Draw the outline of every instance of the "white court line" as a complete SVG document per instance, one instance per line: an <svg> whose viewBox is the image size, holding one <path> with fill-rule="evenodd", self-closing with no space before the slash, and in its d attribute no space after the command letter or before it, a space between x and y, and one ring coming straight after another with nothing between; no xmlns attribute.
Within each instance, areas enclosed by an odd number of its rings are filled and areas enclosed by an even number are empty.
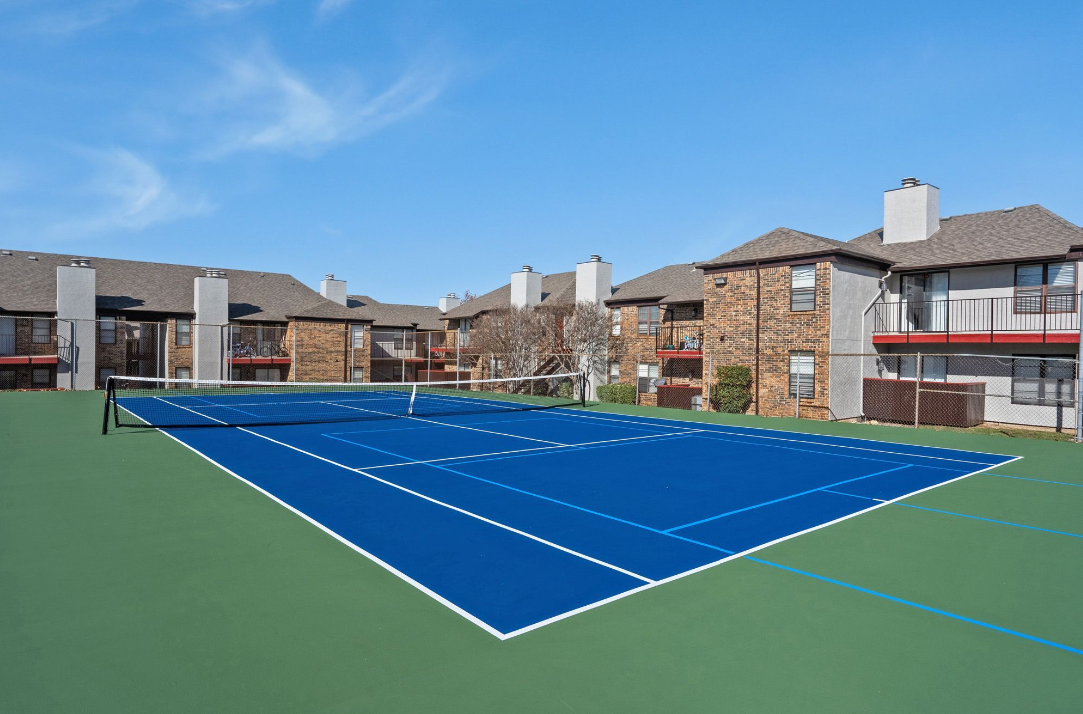
<svg viewBox="0 0 1083 714"><path fill-rule="evenodd" d="M403 418L416 420L421 422L462 429L495 435L505 436L535 442L548 444L558 446L569 446L569 444L559 442L488 430L457 424L447 424L415 416L394 415L376 410L360 408L338 403L331 401L322 403L334 406L361 411L389 416L397 416Z"/></svg>
<svg viewBox="0 0 1083 714"><path fill-rule="evenodd" d="M648 583L655 582L649 578L571 549L526 532L441 501L365 472L342 464L292 445L242 427L235 427L240 431L250 434L346 470L357 473L401 491L455 511L492 525L517 534L586 560Z"/></svg>
<svg viewBox="0 0 1083 714"><path fill-rule="evenodd" d="M558 453L566 450L589 446L652 439L662 439L687 436L691 432L679 432L681 433L659 434L578 443L559 446L535 447L530 448L459 456L455 456L424 460L420 460L389 464L359 467L359 469L369 470L436 463L447 461L469 460L478 458L539 451L544 451L548 453ZM365 448L365 445L347 440L339 439L338 440ZM323 434L329 438L336 438L331 434Z"/></svg>
<svg viewBox="0 0 1083 714"><path fill-rule="evenodd" d="M783 542L892 504L896 502L959 480L975 475L1005 464L995 464L979 470L902 495L893 499L882 501L862 510L847 515L771 541L689 570L633 589L547 619L505 634L501 639L506 640L575 615L635 594L691 575ZM1005 463L1010 463L1023 458L1018 456Z"/></svg>
<svg viewBox="0 0 1083 714"><path fill-rule="evenodd" d="M809 444L836 448L849 449L896 455L973 464L988 466L987 462L980 462L963 459L952 458L892 451L883 449L876 449L806 440L746 433L742 431L719 431L723 429L747 429L743 427L734 427L706 422L693 422L698 424L709 425L716 428L704 430L728 435ZM813 436L871 442L881 444L891 443L869 439L841 436L832 436L817 434ZM567 411L571 414L575 414L581 418L596 419L606 421L625 421L621 419L612 419L590 415L580 414L572 409ZM965 451L962 453L970 453L999 456L1012 460L993 465L1002 465L1023 457L1012 457L1005 455L982 452L973 452ZM929 448L941 450L952 450L941 447L923 447L919 445L912 445L921 448ZM789 432L780 430L779 433L796 434L800 432ZM770 431L772 430L755 428L757 430ZM603 412L618 415L619 413ZM655 417L641 417L654 419ZM691 427L680 427L687 429Z"/></svg>

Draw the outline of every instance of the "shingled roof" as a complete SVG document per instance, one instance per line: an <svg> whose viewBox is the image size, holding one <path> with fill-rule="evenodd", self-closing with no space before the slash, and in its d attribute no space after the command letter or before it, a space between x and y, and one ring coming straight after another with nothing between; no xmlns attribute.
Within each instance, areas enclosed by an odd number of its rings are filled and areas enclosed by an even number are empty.
<svg viewBox="0 0 1083 714"><path fill-rule="evenodd" d="M703 271L694 264L684 263L666 266L618 285L614 288L613 293L607 304L613 304L629 301L643 301L656 300L663 303L703 302Z"/></svg>
<svg viewBox="0 0 1083 714"><path fill-rule="evenodd" d="M443 319L472 318L484 312L510 306L511 287L509 283L466 302L444 314ZM540 305L549 306L575 305L575 271L542 275L542 293Z"/></svg>
<svg viewBox="0 0 1083 714"><path fill-rule="evenodd" d="M783 227L779 227L734 248L711 260L696 264L698 268L707 269L760 262L827 254L839 254L886 265L891 263L891 259L866 249L861 246Z"/></svg>
<svg viewBox="0 0 1083 714"><path fill-rule="evenodd" d="M97 310L108 312L194 314L194 278L203 274L202 267L102 258L90 258L91 266L96 270ZM344 320L357 317L347 308L327 299L288 274L227 269L230 320L284 322L289 317ZM12 255L0 255L0 312L56 312L56 267L70 264L71 255L18 251L12 251Z"/></svg>
<svg viewBox="0 0 1083 714"><path fill-rule="evenodd" d="M941 219L940 229L926 240L882 245L883 228L879 228L849 241L848 245L891 261L893 270L901 270L985 263L1001 263L1050 258L1064 257L1073 246L1083 243L1083 230L1040 205L1035 204L1016 208L952 216Z"/></svg>
<svg viewBox="0 0 1083 714"><path fill-rule="evenodd" d="M442 330L444 326L442 319L443 315L437 307L415 305L382 303L369 296L361 295L348 295L347 307L363 316L355 319L371 320L375 327L408 327L415 326L421 330Z"/></svg>

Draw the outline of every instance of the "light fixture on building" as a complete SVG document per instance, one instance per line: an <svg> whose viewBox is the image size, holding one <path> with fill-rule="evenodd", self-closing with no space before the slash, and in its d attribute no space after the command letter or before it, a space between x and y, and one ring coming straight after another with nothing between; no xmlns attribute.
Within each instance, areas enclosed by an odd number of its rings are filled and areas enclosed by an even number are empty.
<svg viewBox="0 0 1083 714"><path fill-rule="evenodd" d="M714 282L717 287L722 287L728 283L728 279L724 276L720 275L714 278Z"/></svg>

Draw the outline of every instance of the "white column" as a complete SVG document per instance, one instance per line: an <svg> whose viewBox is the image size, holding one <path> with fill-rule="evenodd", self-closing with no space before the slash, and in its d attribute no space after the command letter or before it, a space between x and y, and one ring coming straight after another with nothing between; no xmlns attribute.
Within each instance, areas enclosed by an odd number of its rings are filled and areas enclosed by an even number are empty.
<svg viewBox="0 0 1083 714"><path fill-rule="evenodd" d="M223 333L228 323L228 281L223 271L208 270L206 275L195 278L194 290L195 318L192 328L193 378L212 380L223 379Z"/></svg>
<svg viewBox="0 0 1083 714"><path fill-rule="evenodd" d="M57 266L57 326L58 344L57 387L73 386L76 390L94 390L96 381L96 271L86 259L73 259L71 266ZM70 338L72 344L66 344Z"/></svg>

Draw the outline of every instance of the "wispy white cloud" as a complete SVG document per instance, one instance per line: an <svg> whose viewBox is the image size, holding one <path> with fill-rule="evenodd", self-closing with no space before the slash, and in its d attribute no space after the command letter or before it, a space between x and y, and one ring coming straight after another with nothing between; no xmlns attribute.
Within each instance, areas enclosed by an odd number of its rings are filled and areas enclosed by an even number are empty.
<svg viewBox="0 0 1083 714"><path fill-rule="evenodd" d="M260 5L267 4L274 0L188 0L186 3L191 11L202 16L236 12Z"/></svg>
<svg viewBox="0 0 1083 714"><path fill-rule="evenodd" d="M96 0L77 3L62 9L44 11L27 17L21 24L23 29L32 32L63 37L71 36L104 24L115 17L130 10L140 3L140 0Z"/></svg>
<svg viewBox="0 0 1083 714"><path fill-rule="evenodd" d="M354 0L321 0L318 5L316 11L316 15L318 19L323 20L332 17L341 11Z"/></svg>
<svg viewBox="0 0 1083 714"><path fill-rule="evenodd" d="M449 71L422 67L408 71L380 93L372 94L362 92L356 82L328 89L317 88L314 83L280 61L263 47L244 56L232 58L224 63L224 75L203 97L202 107L211 126L220 132L209 155L218 156L243 151L259 150L314 154L332 145L359 139L418 113L439 97L446 87L449 77Z"/></svg>
<svg viewBox="0 0 1083 714"><path fill-rule="evenodd" d="M51 224L46 232L53 237L77 237L114 230L140 231L154 225L210 212L215 208L204 196L181 193L149 162L126 149L114 148L107 150L81 150L77 152L89 159L93 168L91 177L81 188L80 192L88 198L88 207L82 212L73 214Z"/></svg>

